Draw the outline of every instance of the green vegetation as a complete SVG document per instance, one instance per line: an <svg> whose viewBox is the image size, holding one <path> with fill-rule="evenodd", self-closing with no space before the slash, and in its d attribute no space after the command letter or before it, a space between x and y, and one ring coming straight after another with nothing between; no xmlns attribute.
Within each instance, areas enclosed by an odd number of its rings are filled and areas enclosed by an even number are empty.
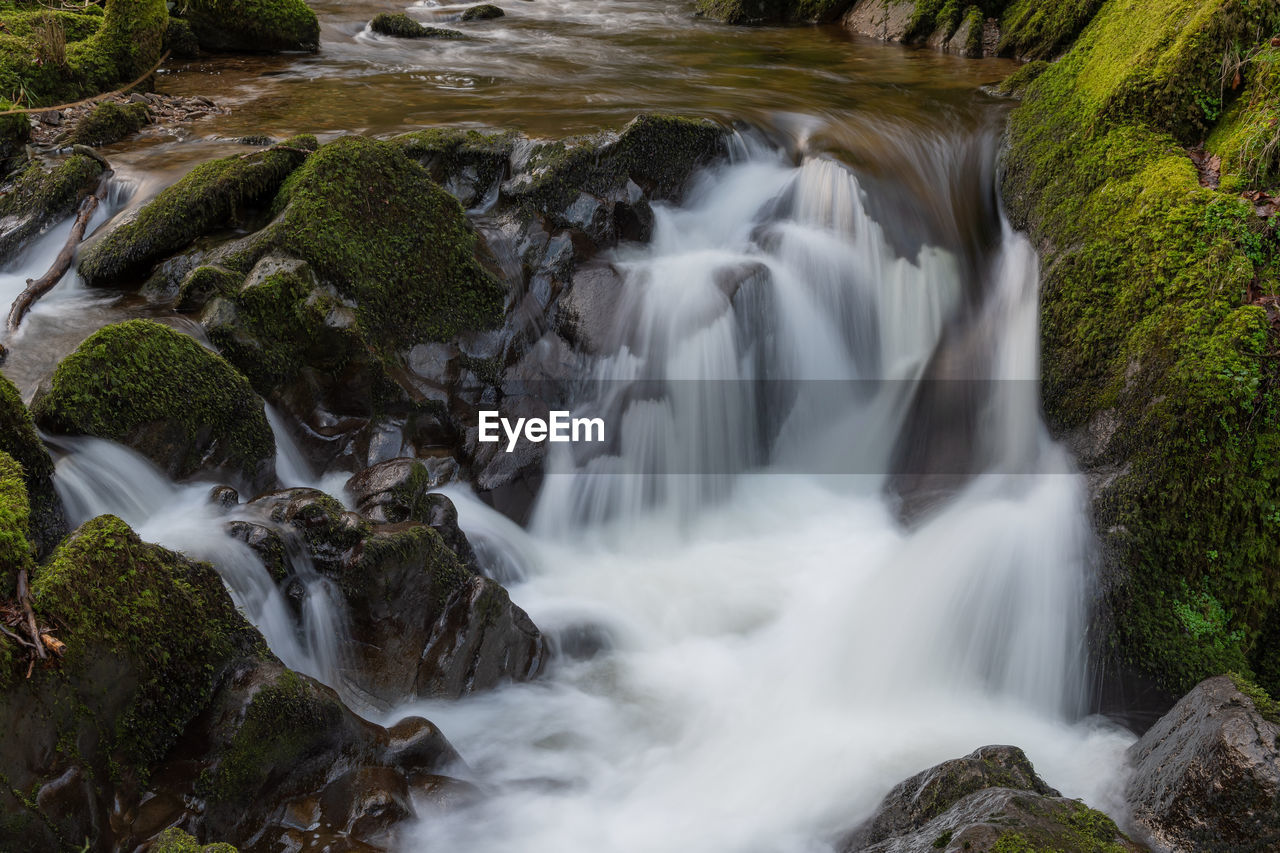
<svg viewBox="0 0 1280 853"><path fill-rule="evenodd" d="M373 32L391 37L416 39L425 38L436 38L451 39L464 38L463 34L454 30L422 25L404 13L382 13L375 16L370 23L370 28Z"/></svg>
<svg viewBox="0 0 1280 853"><path fill-rule="evenodd" d="M301 153L316 148L315 138L304 136L287 140L282 148L272 148L246 157L237 155L201 164L142 208L136 216L113 230L83 252L78 270L89 285L117 284L132 277L141 280L155 262L185 247L198 237L218 228L230 226L271 198L289 175L308 155Z"/></svg>
<svg viewBox="0 0 1280 853"><path fill-rule="evenodd" d="M1224 113L1221 121L1206 143L1206 149L1221 157L1222 177L1221 188L1225 191L1237 191L1249 189L1276 190L1280 187L1280 48L1265 44L1243 49L1235 56L1229 54L1224 61L1224 86L1232 89L1239 78L1242 90Z"/></svg>
<svg viewBox="0 0 1280 853"><path fill-rule="evenodd" d="M8 454L0 450L0 599L13 595L18 571L31 563L32 550L29 540L30 509L22 467Z"/></svg>
<svg viewBox="0 0 1280 853"><path fill-rule="evenodd" d="M1274 684L1280 672L1263 666L1262 632L1280 604L1280 440L1275 327L1257 297L1275 288L1278 261L1275 235L1238 196L1201 187L1186 149L1203 139L1222 113L1222 59L1280 27L1280 7L1266 0L1109 0L1070 52L1028 84L1022 106L1012 114L1003 192L1012 218L1045 248L1042 331L1046 415L1054 428L1067 434L1112 417L1119 424L1093 463L1117 466L1119 472L1094 503L1107 557L1121 572L1109 582L1110 605L1116 615L1111 653L1177 692L1228 669L1251 669L1263 684Z"/></svg>
<svg viewBox="0 0 1280 853"><path fill-rule="evenodd" d="M1000 17L1001 39L996 51L1001 55L1022 57L1029 59L1047 59L1057 55L1082 31L1102 4L1103 0L1014 0L999 4L1005 7Z"/></svg>
<svg viewBox="0 0 1280 853"><path fill-rule="evenodd" d="M1260 715L1269 722L1280 726L1280 703L1259 686L1240 674L1232 672L1228 674L1238 690L1249 698Z"/></svg>
<svg viewBox="0 0 1280 853"><path fill-rule="evenodd" d="M101 164L91 158L76 154L48 170L38 162L31 162L13 178L0 198L0 218L14 221L14 226L0 234L0 259L8 258L29 240L36 236L49 225L70 215L85 195L93 191L103 170Z"/></svg>
<svg viewBox="0 0 1280 853"><path fill-rule="evenodd" d="M221 357L166 326L150 320L132 320L99 329L57 366L49 392L35 406L35 417L44 429L63 434L99 436L129 444L177 477L185 477L210 465L225 464L237 470L251 482L261 482L274 458L274 440L261 403L245 378Z"/></svg>
<svg viewBox="0 0 1280 853"><path fill-rule="evenodd" d="M229 844L221 843L202 845L190 835L177 828L172 828L166 830L154 839L150 848L150 853L237 853L236 848Z"/></svg>
<svg viewBox="0 0 1280 853"><path fill-rule="evenodd" d="M150 114L145 104L135 103L119 104L112 101L106 101L98 105L75 126L67 138L66 143L93 146L107 145L132 135L150 122Z"/></svg>
<svg viewBox="0 0 1280 853"><path fill-rule="evenodd" d="M24 405L17 388L4 376L0 374L0 451L13 459L22 472L29 509L27 532L38 554L42 556L51 550L67 530L61 503L53 486L52 477L54 470L52 459L36 431L32 417Z"/></svg>
<svg viewBox="0 0 1280 853"><path fill-rule="evenodd" d="M263 654L261 637L239 615L214 569L145 542L118 518L105 515L84 524L61 545L32 581L32 594L39 616L59 626L58 637L67 645L59 668L42 676L67 686L78 700L61 703L53 722L93 733L100 744L91 760L109 760L113 777L131 769L136 778L145 778L147 768L165 755L188 723L205 705L225 664L236 655ZM128 676L103 684L103 660L113 660Z"/></svg>
<svg viewBox="0 0 1280 853"><path fill-rule="evenodd" d="M303 0L178 0L174 13L187 22L200 47L214 51L253 53L274 53L284 51L317 51L319 43L319 24L315 14Z"/></svg>

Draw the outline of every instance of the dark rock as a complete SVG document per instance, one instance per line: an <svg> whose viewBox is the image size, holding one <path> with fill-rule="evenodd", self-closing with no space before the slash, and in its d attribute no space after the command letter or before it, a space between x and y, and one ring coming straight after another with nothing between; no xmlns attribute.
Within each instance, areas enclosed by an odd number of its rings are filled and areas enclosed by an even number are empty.
<svg viewBox="0 0 1280 853"><path fill-rule="evenodd" d="M210 503L225 510L229 510L238 506L240 498L239 493L233 488L229 486L222 485L215 486L210 490L209 499Z"/></svg>
<svg viewBox="0 0 1280 853"><path fill-rule="evenodd" d="M986 746L963 758L944 762L897 785L886 796L875 814L838 843L842 853L913 853L1053 850L1057 853L1135 853L1141 849L1128 840L1110 819L1075 800L1065 799L1038 777L1022 750L1009 746Z"/></svg>
<svg viewBox="0 0 1280 853"><path fill-rule="evenodd" d="M1280 726L1280 719L1266 720L1258 704L1268 701L1257 692L1257 702L1226 675L1202 681L1132 747L1129 754L1134 769L1126 793L1136 822L1161 847L1181 851L1212 851L1216 853L1251 853L1280 849Z"/></svg>
<svg viewBox="0 0 1280 853"><path fill-rule="evenodd" d="M98 436L129 445L178 479L203 471L225 471L241 477L254 490L274 481L275 442L261 402L244 377L222 358L186 336L151 320L132 320L99 329L58 365L48 392L36 402L33 413L41 428L57 434Z"/></svg>
<svg viewBox="0 0 1280 853"><path fill-rule="evenodd" d="M461 17L461 21L490 20L502 17L506 14L501 8L491 4L482 4L470 7L463 12Z"/></svg>
<svg viewBox="0 0 1280 853"><path fill-rule="evenodd" d="M463 34L456 31L443 28L424 26L403 13L380 13L372 19L369 26L372 31L379 34L399 38L409 38L413 39L430 38L439 38L450 39L463 38Z"/></svg>

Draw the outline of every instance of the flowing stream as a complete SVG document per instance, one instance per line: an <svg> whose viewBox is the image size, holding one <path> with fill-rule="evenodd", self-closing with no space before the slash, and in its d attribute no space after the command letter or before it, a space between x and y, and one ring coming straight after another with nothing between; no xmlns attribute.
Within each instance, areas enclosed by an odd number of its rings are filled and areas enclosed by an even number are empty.
<svg viewBox="0 0 1280 853"><path fill-rule="evenodd" d="M683 111L748 122L731 162L700 174L682 207L659 206L652 244L619 248L610 258L623 275L616 333L576 378L575 411L604 415L613 439L594 457L556 451L527 528L498 515L460 485L449 490L483 563L560 649L544 678L451 702L410 702L378 717L381 722L419 713L436 722L467 762L455 772L477 785L483 796L401 833L403 850L654 853L676 846L699 853L817 853L869 812L893 784L930 765L994 742L1023 746L1049 784L1118 816L1123 753L1133 736L1088 716L1085 628L1092 546L1083 480L1039 420L1036 254L1025 238L1009 229L993 198L1003 105L976 90L1010 67L858 42L835 28L731 29L689 19L689 4L643 0L510 0L505 19L474 28L471 41L404 43L371 35L363 25L382 5L318 0L323 26L319 56L201 60L167 76L163 91L222 95L233 111L176 135L154 134L108 151L121 175L108 215L132 205L244 133L389 133L429 124L480 123L555 135L620 124L644 108ZM306 597L293 610L249 548L225 535L204 483L174 484L138 455L106 441L57 438L57 485L74 522L112 511L149 539L214 562L235 598L285 663L343 690L345 616L337 592L293 555ZM73 274L36 307L5 369L27 391L90 330L110 321L159 311L136 297L88 291ZM276 412L281 485L313 485L341 498L342 472L312 472ZM44 268L65 237L65 224L36 242L0 279L4 299ZM446 26L462 7L414 5L413 16Z"/></svg>

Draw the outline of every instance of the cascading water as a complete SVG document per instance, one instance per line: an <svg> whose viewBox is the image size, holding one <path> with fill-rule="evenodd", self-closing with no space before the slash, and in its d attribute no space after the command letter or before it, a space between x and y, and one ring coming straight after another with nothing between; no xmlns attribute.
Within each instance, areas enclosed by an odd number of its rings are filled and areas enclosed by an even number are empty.
<svg viewBox="0 0 1280 853"><path fill-rule="evenodd" d="M486 793L471 808L423 822L404 848L479 851L656 851L678 845L702 853L830 850L831 838L866 814L893 783L926 766L990 743L1018 743L1055 786L1117 812L1113 788L1129 736L1099 723L1077 722L1086 696L1082 628L1090 538L1081 479L1045 432L1037 414L1037 258L1025 238L996 226L998 246L978 264L979 294L967 294L955 254L926 245L904 258L885 235L899 223L877 221L855 174L831 160L808 156L797 168L758 151L704 180L683 209L660 209L653 244L616 258L624 274L613 354L601 357L574 410L603 414L617 436L608 453L588 460L553 454L529 532L508 523L462 490L454 493L463 525L483 551L505 554L514 598L552 635L590 629L611 647L583 661L564 654L544 680L453 703L411 703L390 716L422 712L443 728ZM921 415L961 379L972 442L943 499L905 526L893 477L901 469L938 464L927 448L957 425Z"/></svg>

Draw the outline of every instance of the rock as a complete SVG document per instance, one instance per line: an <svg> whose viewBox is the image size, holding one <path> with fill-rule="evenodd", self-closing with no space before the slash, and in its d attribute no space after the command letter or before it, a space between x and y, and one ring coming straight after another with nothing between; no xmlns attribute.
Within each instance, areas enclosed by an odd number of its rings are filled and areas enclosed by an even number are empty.
<svg viewBox="0 0 1280 853"><path fill-rule="evenodd" d="M35 403L35 422L50 432L69 435L91 435L128 444L177 479L210 470L223 470L236 475L255 490L273 481L275 444L261 401L235 367L186 336L151 320L133 320L105 327L92 335L58 365L48 392Z"/></svg>
<svg viewBox="0 0 1280 853"><path fill-rule="evenodd" d="M448 29L422 25L404 13L380 13L371 20L369 26L373 32L391 37L416 39L429 38L456 39L464 37L462 33Z"/></svg>
<svg viewBox="0 0 1280 853"><path fill-rule="evenodd" d="M464 207L471 208L482 202L505 176L509 168L509 161L519 137L512 131L485 132L472 129L444 128L431 128L399 135L389 140L389 144L397 147L407 156L424 166L435 181L457 198Z"/></svg>
<svg viewBox="0 0 1280 853"><path fill-rule="evenodd" d="M491 4L482 4L470 7L463 12L461 17L461 21L490 20L502 17L506 14L501 8Z"/></svg>
<svg viewBox="0 0 1280 853"><path fill-rule="evenodd" d="M219 295L228 296L234 294L244 280L244 275L214 264L206 264L194 268L184 276L179 285L176 310L186 313L199 311L214 297Z"/></svg>
<svg viewBox="0 0 1280 853"><path fill-rule="evenodd" d="M149 110L145 103L130 103L123 105L118 104L113 101L104 101L96 106L75 125L66 139L67 145L81 144L92 147L107 145L124 139L132 135L150 122L151 118Z"/></svg>
<svg viewBox="0 0 1280 853"><path fill-rule="evenodd" d="M23 404L17 388L4 376L0 374L0 451L11 457L21 468L21 475L26 493L24 499L28 504L27 535L38 559L50 553L68 530L63 505L53 485L53 461L36 431L32 417Z"/></svg>
<svg viewBox="0 0 1280 853"><path fill-rule="evenodd" d="M319 25L315 14L303 0L187 0L182 13L200 47L214 52L248 53L276 53L288 51L316 52L319 45Z"/></svg>
<svg viewBox="0 0 1280 853"><path fill-rule="evenodd" d="M0 196L0 262L9 259L29 241L72 213L86 194L94 192L103 170L101 163L77 153L50 170L33 161L11 181Z"/></svg>
<svg viewBox="0 0 1280 853"><path fill-rule="evenodd" d="M200 56L200 44L191 26L186 20L170 16L164 39L164 49L170 53L173 58L180 59L194 59Z"/></svg>
<svg viewBox="0 0 1280 853"><path fill-rule="evenodd" d="M209 496L209 502L213 505L228 510L233 509L239 505L240 497L238 492L233 487L222 485L212 487Z"/></svg>
<svg viewBox="0 0 1280 853"><path fill-rule="evenodd" d="M375 524L397 523L412 520L428 523L427 519L432 513L428 500L430 491L444 484L431 472L423 461L399 457L370 467L358 473L347 481L345 488L361 514Z"/></svg>
<svg viewBox="0 0 1280 853"><path fill-rule="evenodd" d="M1275 705L1253 687L1247 695L1231 677L1219 676L1201 682L1129 749L1133 770L1126 793L1135 821L1161 848L1179 852L1237 853L1280 849L1280 722Z"/></svg>
<svg viewBox="0 0 1280 853"><path fill-rule="evenodd" d="M841 853L984 853L1042 850L1066 853L1136 853L1142 849L1128 840L1110 819L1075 800L1065 799L1038 777L1022 750L1009 746L986 746L963 758L944 762L895 786L882 802L876 813L838 843Z"/></svg>
<svg viewBox="0 0 1280 853"><path fill-rule="evenodd" d="M286 178L305 158L296 150L269 150L247 158L233 156L201 164L131 216L81 252L78 270L88 285L115 285L145 276L152 265L214 229L231 225L249 209L269 201ZM313 137L296 137L285 142L292 149L314 149L316 144Z"/></svg>

